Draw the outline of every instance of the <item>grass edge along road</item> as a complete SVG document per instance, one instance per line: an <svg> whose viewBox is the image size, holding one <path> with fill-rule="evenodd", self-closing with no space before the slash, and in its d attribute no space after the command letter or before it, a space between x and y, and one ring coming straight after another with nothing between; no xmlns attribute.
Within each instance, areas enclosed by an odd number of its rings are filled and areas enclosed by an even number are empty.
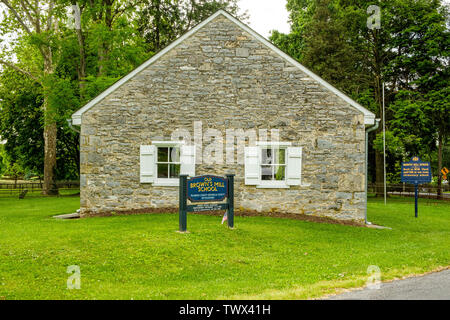
<svg viewBox="0 0 450 320"><path fill-rule="evenodd" d="M0 198L0 299L295 299L316 298L351 288L364 286L368 278L367 268L372 265L380 267L382 281L428 272L450 265L450 203L431 200L420 200L418 220L414 218L413 198L390 198L386 208L381 200L369 199L369 220L379 225L390 226L393 230L380 230L266 217L236 217L236 230L232 231L220 224L221 217L188 215L188 235L177 234L178 215L163 214L120 216L61 221L51 218L54 214L73 213L79 206L79 197L61 197L55 198L31 197L26 199ZM79 265L81 273L81 290L67 290L67 266Z"/></svg>

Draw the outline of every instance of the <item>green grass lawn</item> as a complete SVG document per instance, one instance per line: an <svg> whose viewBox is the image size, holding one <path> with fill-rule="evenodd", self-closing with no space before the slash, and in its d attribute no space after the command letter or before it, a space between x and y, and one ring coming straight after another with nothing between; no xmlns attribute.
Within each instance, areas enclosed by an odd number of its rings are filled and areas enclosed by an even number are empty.
<svg viewBox="0 0 450 320"><path fill-rule="evenodd" d="M336 288L347 288L366 285L368 265L377 265L381 270L383 280L430 271L450 265L450 203L421 200L419 219L414 218L413 199L390 198L387 208L381 200L371 200L369 204L369 219L374 223L391 227L393 230L378 230L348 226L321 224L294 220L259 217L235 217L236 230L229 230L220 223L221 217L189 215L187 224L191 234L180 234L175 232L178 226L178 216L162 214L106 217L75 220L55 220L51 215L74 212L79 206L79 198L65 196L56 198L32 197L21 200L10 198L0 198L0 299L213 299L228 298L285 299L313 298L336 291ZM66 289L67 266L78 265L81 270L81 290Z"/></svg>

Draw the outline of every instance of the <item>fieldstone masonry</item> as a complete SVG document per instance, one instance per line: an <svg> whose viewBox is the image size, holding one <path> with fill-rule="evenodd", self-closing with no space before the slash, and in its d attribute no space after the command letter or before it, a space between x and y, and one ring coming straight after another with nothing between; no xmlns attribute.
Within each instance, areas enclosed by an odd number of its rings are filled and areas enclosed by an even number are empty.
<svg viewBox="0 0 450 320"><path fill-rule="evenodd" d="M203 121L203 130L211 128L220 130L225 138L225 129L280 129L280 141L303 147L302 186L285 189L262 189L244 185L244 165L197 165L195 173L222 175L232 172L236 173L235 184L235 210L255 210L261 212L276 212L325 216L337 219L363 221L365 208L365 130L363 114L312 79L223 15L219 16L83 114L81 132L81 215L115 212L146 208L178 208L178 187L157 187L150 184L139 184L139 145L150 145L154 140L168 139L176 128L187 128L193 134L195 121Z"/></svg>

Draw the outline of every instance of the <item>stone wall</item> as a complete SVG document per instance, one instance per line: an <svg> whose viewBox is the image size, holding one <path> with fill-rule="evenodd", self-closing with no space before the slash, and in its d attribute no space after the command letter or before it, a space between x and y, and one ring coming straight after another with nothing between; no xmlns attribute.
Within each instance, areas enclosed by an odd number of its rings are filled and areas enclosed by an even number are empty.
<svg viewBox="0 0 450 320"><path fill-rule="evenodd" d="M139 147L157 140L168 140L176 128L188 128L193 136L194 121L203 121L203 129L212 128L220 130L225 135L226 128L259 129L280 129L280 140L303 148L302 186L285 189L262 189L244 185L244 165L197 165L196 173L222 175L233 171L236 175L235 197L236 209L327 216L332 218L363 221L364 217L365 198L365 132L363 115L343 100L327 90L225 17L221 15L137 75L83 115L81 133L81 214L148 208L178 207L178 187L157 187L139 182Z"/></svg>

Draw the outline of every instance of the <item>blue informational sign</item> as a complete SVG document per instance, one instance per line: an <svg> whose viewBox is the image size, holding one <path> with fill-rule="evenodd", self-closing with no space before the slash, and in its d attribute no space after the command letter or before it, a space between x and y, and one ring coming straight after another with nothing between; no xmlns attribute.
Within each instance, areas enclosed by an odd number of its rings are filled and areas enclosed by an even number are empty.
<svg viewBox="0 0 450 320"><path fill-rule="evenodd" d="M201 176L192 178L188 180L187 185L187 191L188 199L193 202L223 201L227 196L227 184L228 182L226 178L207 175L209 176Z"/></svg>
<svg viewBox="0 0 450 320"><path fill-rule="evenodd" d="M224 177L212 176L210 175L195 177L188 179L188 175L180 174L179 205L179 230L182 234L187 232L187 212L193 212L216 211L226 210L222 223L226 220L229 228L234 229L234 174L228 174ZM194 204L188 205L188 199L192 202L204 202L200 204ZM225 199L227 198L226 203L217 203Z"/></svg>
<svg viewBox="0 0 450 320"><path fill-rule="evenodd" d="M432 180L430 162L422 162L419 157L413 157L410 162L406 162L402 163L401 182L412 184L419 184L430 183Z"/></svg>

